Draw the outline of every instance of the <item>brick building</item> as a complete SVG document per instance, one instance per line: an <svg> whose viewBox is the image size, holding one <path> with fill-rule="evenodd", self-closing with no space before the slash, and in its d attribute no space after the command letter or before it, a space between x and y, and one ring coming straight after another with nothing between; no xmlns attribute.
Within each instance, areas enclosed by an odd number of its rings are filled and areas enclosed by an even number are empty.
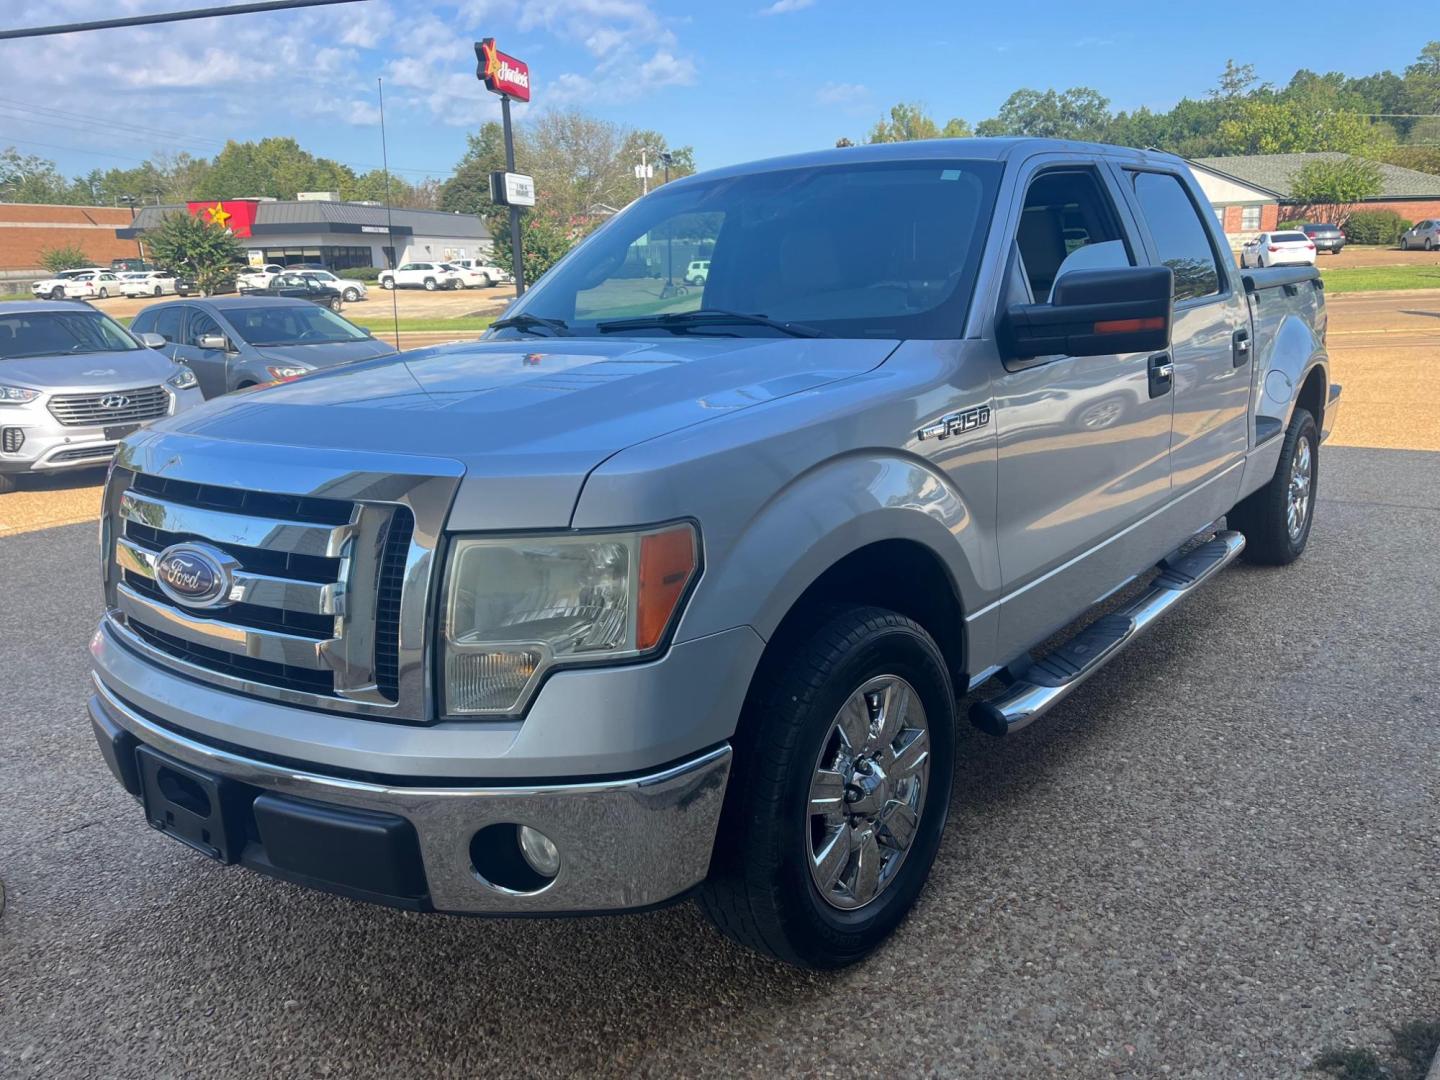
<svg viewBox="0 0 1440 1080"><path fill-rule="evenodd" d="M1199 158L1189 162L1199 185L1210 200L1232 246L1238 247L1256 233L1275 229L1279 221L1303 216L1305 208L1291 203L1289 193L1295 177L1305 164L1314 160L1341 159L1347 155L1333 152ZM1440 176L1387 164L1379 164L1382 186L1380 193L1361 202L1361 209L1392 210L1411 221L1440 217Z"/></svg>
<svg viewBox="0 0 1440 1080"><path fill-rule="evenodd" d="M75 246L86 252L89 263L108 267L112 259L137 257L141 254L135 240L117 238L117 230L130 228L132 217L131 209L58 205L0 203L0 273L27 273L41 270L43 252L49 249Z"/></svg>

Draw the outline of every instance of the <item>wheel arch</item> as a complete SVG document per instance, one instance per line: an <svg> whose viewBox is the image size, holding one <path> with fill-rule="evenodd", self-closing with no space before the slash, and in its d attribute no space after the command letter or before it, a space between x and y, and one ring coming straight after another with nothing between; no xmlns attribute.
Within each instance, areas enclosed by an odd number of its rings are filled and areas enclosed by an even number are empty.
<svg viewBox="0 0 1440 1080"><path fill-rule="evenodd" d="M993 555L967 502L943 474L924 462L901 454L865 452L826 462L799 476L768 500L733 537L716 538L722 547L703 576L680 632L685 639L748 623L770 644L816 606L837 603L871 604L899 611L925 626L940 646L954 675L966 671L968 658L964 614L975 605ZM712 546L707 538L707 560L712 558Z"/></svg>

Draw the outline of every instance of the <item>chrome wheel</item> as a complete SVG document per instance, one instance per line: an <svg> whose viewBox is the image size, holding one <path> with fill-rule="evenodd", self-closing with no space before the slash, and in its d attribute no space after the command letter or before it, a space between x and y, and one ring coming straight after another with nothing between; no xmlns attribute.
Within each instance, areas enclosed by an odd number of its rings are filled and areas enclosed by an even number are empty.
<svg viewBox="0 0 1440 1080"><path fill-rule="evenodd" d="M930 739L925 709L913 686L898 676L884 675L871 679L853 692L835 717L818 757L809 792L808 833L811 878L826 903L843 910L855 910L872 902L893 883L917 833L929 779Z"/></svg>
<svg viewBox="0 0 1440 1080"><path fill-rule="evenodd" d="M1286 523L1289 536L1292 542L1298 542L1304 532L1310 506L1313 469L1313 457L1310 440L1302 436L1298 441L1292 461L1287 496Z"/></svg>

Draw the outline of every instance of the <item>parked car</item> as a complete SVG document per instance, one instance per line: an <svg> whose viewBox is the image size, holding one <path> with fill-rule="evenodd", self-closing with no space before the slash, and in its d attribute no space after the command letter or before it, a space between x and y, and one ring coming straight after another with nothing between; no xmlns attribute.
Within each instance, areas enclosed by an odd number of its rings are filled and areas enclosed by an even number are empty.
<svg viewBox="0 0 1440 1080"><path fill-rule="evenodd" d="M89 707L102 755L154 828L223 862L408 910L549 915L648 907L697 891L701 906L732 939L795 964L831 969L864 958L898 926L921 892L942 839L955 779L957 699L975 692L972 722L1005 736L1044 715L1239 556L1278 566L1302 555L1313 525L1321 444L1339 409L1324 342L1324 294L1313 265L1237 271L1215 218L1183 159L1159 152L1038 139L962 139L824 151L674 180L584 239L477 341L419 350L240 395L126 440L103 500L104 616L90 643L96 690ZM714 246L716 281L641 312L631 270L653 237L684 228ZM1246 607L1228 602L1200 620L1257 650ZM1174 679L1186 660L1172 648L1127 668L1127 679ZM1103 706L1069 716L1104 724ZM1268 602L1291 605L1280 582Z"/></svg>
<svg viewBox="0 0 1440 1080"><path fill-rule="evenodd" d="M508 270L496 264L482 260L469 259L452 260L450 264L462 270L474 272L465 278L467 286L473 284L482 287L489 287L493 285L513 282L513 274Z"/></svg>
<svg viewBox="0 0 1440 1080"><path fill-rule="evenodd" d="M1321 223L1307 223L1299 226L1299 231L1309 238L1315 245L1317 255L1322 252L1337 254L1342 250L1346 242L1346 235L1337 225Z"/></svg>
<svg viewBox="0 0 1440 1080"><path fill-rule="evenodd" d="M1400 236L1400 249L1422 248L1427 251L1432 251L1440 246L1440 219L1425 219L1418 222Z"/></svg>
<svg viewBox="0 0 1440 1080"><path fill-rule="evenodd" d="M480 288L493 286L496 279L484 270L461 265L457 263L440 263L440 268L455 275L456 284L452 287L461 288L468 288L475 287Z"/></svg>
<svg viewBox="0 0 1440 1080"><path fill-rule="evenodd" d="M167 356L188 366L195 374L206 398L265 383L289 380L328 368L392 354L397 350L325 308L305 300L285 297L263 297L253 293L242 296L200 301L173 301L147 307L132 321L134 332L158 334L164 341L159 347Z"/></svg>
<svg viewBox="0 0 1440 1080"><path fill-rule="evenodd" d="M120 295L122 285L117 275L107 269L92 267L63 271L53 277L32 282L31 290L37 298L62 299L77 299L106 298L112 295Z"/></svg>
<svg viewBox="0 0 1440 1080"><path fill-rule="evenodd" d="M685 284L702 285L708 280L709 260L693 260L688 265L684 277Z"/></svg>
<svg viewBox="0 0 1440 1080"><path fill-rule="evenodd" d="M176 278L172 271L152 270L143 272L129 272L121 274L121 290L123 295L134 298L149 296L158 297L176 292Z"/></svg>
<svg viewBox="0 0 1440 1080"><path fill-rule="evenodd" d="M150 421L180 413L201 401L194 374L154 350L159 338L137 338L105 314L81 302L39 303L29 302L0 302L0 493L14 491L21 477L108 463L119 440Z"/></svg>
<svg viewBox="0 0 1440 1080"><path fill-rule="evenodd" d="M124 272L144 272L157 269L154 265L144 259L135 257L112 259L109 269L118 274Z"/></svg>
<svg viewBox="0 0 1440 1080"><path fill-rule="evenodd" d="M1287 265L1314 265L1316 258L1316 243L1301 231L1261 233L1242 245L1240 262L1242 268Z"/></svg>
<svg viewBox="0 0 1440 1080"><path fill-rule="evenodd" d="M299 272L308 279L327 286L339 292L345 302L353 303L368 299L368 291L364 282L358 280L342 278L327 269L307 269Z"/></svg>
<svg viewBox="0 0 1440 1080"><path fill-rule="evenodd" d="M259 296L288 297L302 299L325 306L337 314L341 311L343 298L340 291L327 282L318 278L314 272L298 273L287 271L272 277L264 289L250 290L246 295Z"/></svg>
<svg viewBox="0 0 1440 1080"><path fill-rule="evenodd" d="M182 272L177 274L175 284L175 292L182 297L199 296L207 295L200 287L194 276ZM218 281L213 289L209 291L208 296L232 294L238 292L237 275L227 274Z"/></svg>
<svg viewBox="0 0 1440 1080"><path fill-rule="evenodd" d="M238 291L243 293L264 288L275 275L284 272L286 268L277 264L267 264L262 266L248 268L237 274L236 281Z"/></svg>
<svg viewBox="0 0 1440 1080"><path fill-rule="evenodd" d="M378 276L379 284L386 289L401 287L420 287L430 291L458 288L463 284L459 273L452 268L446 268L445 264L433 262L413 262L403 264L393 270L382 271Z"/></svg>

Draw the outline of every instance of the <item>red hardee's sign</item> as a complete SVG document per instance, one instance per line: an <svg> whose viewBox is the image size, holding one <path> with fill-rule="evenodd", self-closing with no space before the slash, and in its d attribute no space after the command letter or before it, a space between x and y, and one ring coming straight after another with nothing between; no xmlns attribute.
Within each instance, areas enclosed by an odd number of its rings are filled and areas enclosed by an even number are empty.
<svg viewBox="0 0 1440 1080"><path fill-rule="evenodd" d="M199 216L209 223L215 224L227 229L236 237L249 238L252 234L252 227L255 221L258 202L254 200L236 200L232 201L192 202L187 204L188 212L193 216Z"/></svg>
<svg viewBox="0 0 1440 1080"><path fill-rule="evenodd" d="M530 69L526 63L499 51L494 38L487 38L475 44L475 48L478 62L477 75L492 92L526 102L531 99Z"/></svg>

